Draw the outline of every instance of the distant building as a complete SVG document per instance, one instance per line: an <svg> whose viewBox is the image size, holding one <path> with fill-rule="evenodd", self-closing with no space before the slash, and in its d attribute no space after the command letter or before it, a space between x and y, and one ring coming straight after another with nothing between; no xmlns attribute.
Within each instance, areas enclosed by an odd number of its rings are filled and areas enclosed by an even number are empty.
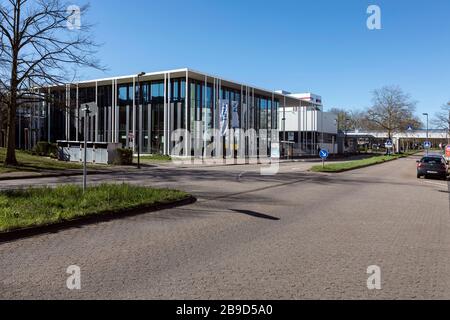
<svg viewBox="0 0 450 320"><path fill-rule="evenodd" d="M432 144L432 148L438 148L439 145L444 146L450 143L450 138L449 131L445 129L431 129L427 130L425 129L411 130L407 129L402 132L396 132L391 134L391 140L396 151L419 149L423 148L424 142L429 140ZM389 135L387 131L383 131L355 130L357 131L346 132L345 136L346 140L344 152L355 152L362 148L375 149L380 148L384 148L385 144L389 138Z"/></svg>
<svg viewBox="0 0 450 320"><path fill-rule="evenodd" d="M313 104L318 107L322 107L323 105L322 101L322 97L318 95L311 93L301 93L297 94L290 94L290 96L291 96L298 99L309 102Z"/></svg>

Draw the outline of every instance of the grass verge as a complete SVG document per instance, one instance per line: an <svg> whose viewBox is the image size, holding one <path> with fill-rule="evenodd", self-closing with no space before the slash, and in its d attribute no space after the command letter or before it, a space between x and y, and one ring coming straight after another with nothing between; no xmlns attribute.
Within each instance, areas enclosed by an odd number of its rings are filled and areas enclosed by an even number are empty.
<svg viewBox="0 0 450 320"><path fill-rule="evenodd" d="M179 200L186 199L190 195L181 191L165 189L159 189L121 184L115 185L107 184L90 187L84 195L81 187L77 185L66 185L53 188L44 187L0 192L0 232L4 232L26 228L49 225L85 217L110 213L119 213L126 210L138 209L146 206L170 203Z"/></svg>
<svg viewBox="0 0 450 320"><path fill-rule="evenodd" d="M141 160L143 161L147 161L166 162L170 161L173 159L169 156L165 155L153 154L155 155L145 155L140 157ZM136 158L138 157L134 157L134 160L138 159Z"/></svg>
<svg viewBox="0 0 450 320"><path fill-rule="evenodd" d="M5 173L24 171L27 172L38 172L42 170L49 170L62 171L68 169L83 169L81 164L59 161L54 159L32 155L24 151L16 150L16 158L20 165L13 167L8 167L2 166L6 155L6 149L0 147L0 174Z"/></svg>
<svg viewBox="0 0 450 320"><path fill-rule="evenodd" d="M317 165L312 167L310 171L317 172L337 173L341 172L357 169L379 164L405 157L412 155L414 153L404 153L406 154L384 155L376 156L365 159L346 162L340 163L336 163L326 164L324 168L322 165Z"/></svg>

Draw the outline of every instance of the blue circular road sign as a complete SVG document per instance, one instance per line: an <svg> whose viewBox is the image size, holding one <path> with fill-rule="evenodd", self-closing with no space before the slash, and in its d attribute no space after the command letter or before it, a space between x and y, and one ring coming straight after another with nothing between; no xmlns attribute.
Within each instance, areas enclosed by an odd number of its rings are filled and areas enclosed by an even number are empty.
<svg viewBox="0 0 450 320"><path fill-rule="evenodd" d="M327 159L329 156L329 152L326 150L322 150L319 152L319 156L323 159Z"/></svg>
<svg viewBox="0 0 450 320"><path fill-rule="evenodd" d="M432 145L430 141L426 141L424 144L424 146L426 149L430 149Z"/></svg>

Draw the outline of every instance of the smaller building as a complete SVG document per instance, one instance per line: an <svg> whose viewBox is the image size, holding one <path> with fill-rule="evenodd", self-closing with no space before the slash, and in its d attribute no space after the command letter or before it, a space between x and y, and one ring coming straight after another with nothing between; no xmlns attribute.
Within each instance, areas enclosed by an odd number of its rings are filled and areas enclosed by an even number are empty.
<svg viewBox="0 0 450 320"><path fill-rule="evenodd" d="M308 102L308 106L280 108L279 113L280 140L283 146L284 155L290 157L313 156L318 156L320 149L326 149L332 154L338 153L337 140L337 118L334 113L324 112L322 102L322 97L315 94L309 93L293 94L286 92L282 92L292 97Z"/></svg>
<svg viewBox="0 0 450 320"><path fill-rule="evenodd" d="M291 96L298 99L309 102L314 105L318 107L322 107L323 106L322 101L322 97L318 95L311 93L300 93L296 94L290 94L290 96Z"/></svg>
<svg viewBox="0 0 450 320"><path fill-rule="evenodd" d="M404 151L422 149L425 141L430 141L432 145L432 148L438 148L450 144L450 138L449 131L445 129L420 129L418 130L406 130L403 132L398 132L392 133L390 138L396 152L400 151ZM345 133L345 152L355 152L368 149L383 149L387 140L389 140L389 133L386 131L367 131L358 130Z"/></svg>

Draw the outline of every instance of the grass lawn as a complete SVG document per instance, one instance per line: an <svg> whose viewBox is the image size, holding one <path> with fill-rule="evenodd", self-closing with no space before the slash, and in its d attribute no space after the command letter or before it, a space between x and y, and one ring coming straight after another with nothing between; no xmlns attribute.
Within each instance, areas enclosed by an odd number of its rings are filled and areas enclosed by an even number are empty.
<svg viewBox="0 0 450 320"><path fill-rule="evenodd" d="M161 162L168 162L172 160L173 159L169 156L165 155L153 154L155 155L145 155L140 157L140 160L145 161L143 162L147 161L152 162L150 161ZM137 162L137 157L134 157L134 162Z"/></svg>
<svg viewBox="0 0 450 320"><path fill-rule="evenodd" d="M77 169L81 169L82 165L80 164L60 161L54 159L32 155L23 151L16 150L16 156L19 166L15 167L4 167L3 164L5 157L6 153L6 149L0 147L0 174L3 173L22 171L38 172L41 170L54 170Z"/></svg>
<svg viewBox="0 0 450 320"><path fill-rule="evenodd" d="M372 157L365 159L346 162L340 163L336 163L326 164L324 168L322 165L317 165L312 167L310 171L317 172L329 172L334 173L346 171L360 168L372 165L380 164L385 162L390 161L409 156L414 153L408 153L406 154L397 154L388 156L386 155L381 155Z"/></svg>
<svg viewBox="0 0 450 320"><path fill-rule="evenodd" d="M48 225L77 218L113 212L120 212L121 210L132 209L155 204L169 203L187 198L188 194L180 191L164 189L159 189L121 184L113 185L105 184L89 188L84 195L81 186L75 185L66 185L55 188L44 187L0 192L0 232L4 232L22 228L37 226Z"/></svg>

